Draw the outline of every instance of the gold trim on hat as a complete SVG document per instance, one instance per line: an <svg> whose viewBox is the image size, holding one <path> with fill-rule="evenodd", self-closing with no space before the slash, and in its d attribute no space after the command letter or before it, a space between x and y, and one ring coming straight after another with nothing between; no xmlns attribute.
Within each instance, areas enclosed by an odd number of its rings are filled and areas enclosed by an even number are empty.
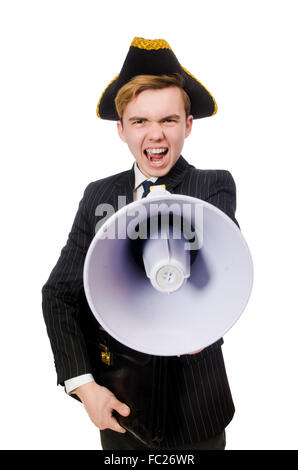
<svg viewBox="0 0 298 470"><path fill-rule="evenodd" d="M99 118L101 118L100 114L99 113L99 107L102 97L109 86L118 78L119 74L117 74L108 84L104 90L101 95L96 109L96 113Z"/></svg>
<svg viewBox="0 0 298 470"><path fill-rule="evenodd" d="M208 93L211 97L214 103L214 110L212 114L213 115L217 113L218 107L216 102L214 98L207 88L193 75L184 67L180 64L182 68L184 71L185 72L200 84Z"/></svg>
<svg viewBox="0 0 298 470"><path fill-rule="evenodd" d="M166 41L162 39L158 39L150 40L138 37L135 37L130 45L141 49L151 50L166 49L170 49L171 51L171 48L167 42L168 41Z"/></svg>

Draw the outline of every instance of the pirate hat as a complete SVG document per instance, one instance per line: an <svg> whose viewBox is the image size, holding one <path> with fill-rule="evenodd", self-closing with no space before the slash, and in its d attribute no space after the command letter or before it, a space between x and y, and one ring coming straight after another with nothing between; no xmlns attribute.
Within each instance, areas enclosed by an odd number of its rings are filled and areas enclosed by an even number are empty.
<svg viewBox="0 0 298 470"><path fill-rule="evenodd" d="M185 68L181 66L168 43L164 39L148 40L143 38L135 37L132 42L121 71L108 85L103 92L97 106L97 114L101 119L112 120L119 120L114 101L119 89L136 75L143 75L147 74L154 75L167 75L180 74L184 80L184 89L190 98L191 104L191 113L195 119L210 116L216 113L217 107L215 100L205 87L191 74Z"/></svg>

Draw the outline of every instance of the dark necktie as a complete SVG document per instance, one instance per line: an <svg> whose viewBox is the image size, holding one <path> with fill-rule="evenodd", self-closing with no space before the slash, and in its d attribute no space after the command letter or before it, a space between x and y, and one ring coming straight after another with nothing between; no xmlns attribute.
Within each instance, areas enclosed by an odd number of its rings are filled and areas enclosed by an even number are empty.
<svg viewBox="0 0 298 470"><path fill-rule="evenodd" d="M146 181L142 182L142 187L143 185L144 191L142 197L143 198L147 196L150 191L150 185L151 187L154 183L153 182L149 180L144 180Z"/></svg>

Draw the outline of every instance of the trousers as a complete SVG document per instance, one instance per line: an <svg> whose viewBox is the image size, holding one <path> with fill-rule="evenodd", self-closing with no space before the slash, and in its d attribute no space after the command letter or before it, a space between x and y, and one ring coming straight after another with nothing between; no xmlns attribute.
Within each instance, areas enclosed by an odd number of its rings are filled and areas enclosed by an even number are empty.
<svg viewBox="0 0 298 470"><path fill-rule="evenodd" d="M103 450L172 450L224 450L226 445L226 434L224 429L220 434L203 441L198 442L195 444L176 447L175 449L167 449L147 447L130 433L128 431L124 434L119 433L109 429L105 429L107 430L100 431L101 442Z"/></svg>

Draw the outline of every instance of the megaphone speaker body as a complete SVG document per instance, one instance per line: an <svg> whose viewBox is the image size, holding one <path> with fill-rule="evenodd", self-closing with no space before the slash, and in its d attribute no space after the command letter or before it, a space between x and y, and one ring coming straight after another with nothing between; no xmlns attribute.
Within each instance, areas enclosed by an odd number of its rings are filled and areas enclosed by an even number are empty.
<svg viewBox="0 0 298 470"><path fill-rule="evenodd" d="M244 310L250 297L253 280L253 267L249 248L237 225L223 212L207 202L188 196L171 194L165 191L128 204L113 214L97 232L89 248L84 265L84 286L87 300L96 319L109 334L126 346L141 352L161 356L181 355L205 348L219 339L233 326ZM174 214L179 219L187 221L195 235L193 245L189 238L171 226L167 229L157 227L148 235L148 229L142 234L138 229L146 222L155 220L157 215L163 215L166 219L169 214ZM136 262L131 250L132 242L143 237L143 267ZM191 259L190 254L195 248L196 256Z"/></svg>

